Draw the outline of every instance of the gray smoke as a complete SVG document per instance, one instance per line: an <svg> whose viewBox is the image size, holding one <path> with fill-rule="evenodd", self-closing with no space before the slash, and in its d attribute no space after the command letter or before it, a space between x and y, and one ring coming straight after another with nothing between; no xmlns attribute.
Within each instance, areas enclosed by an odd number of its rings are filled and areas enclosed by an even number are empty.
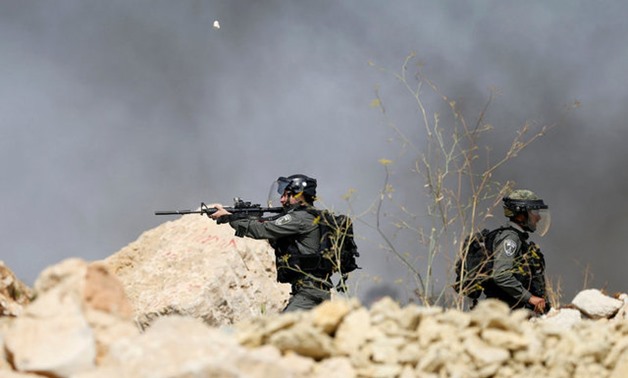
<svg viewBox="0 0 628 378"><path fill-rule="evenodd" d="M356 188L353 206L359 213L377 196L385 175L378 158L394 159L396 198L417 210L425 205L418 178L409 171L415 156L398 153L400 145L386 141L392 136L378 111L369 106L377 86L396 123L420 142L415 108L396 80L367 63L398 70L408 53L415 51L427 75L472 118L478 115L493 85L502 93L491 104L487 118L496 128L494 143L499 151L525 121L559 125L498 174L500 180L511 179L541 195L551 206L554 221L550 234L538 242L546 253L551 277L562 281L566 302L583 286L587 268L594 278L587 285L625 291L625 205L628 177L623 165L627 160L625 116L628 88L625 71L628 61L624 40L628 27L624 19L628 5L619 1L508 1L478 2L401 0L393 2L359 0L335 1L173 1L115 0L105 2L66 0L50 2L32 0L0 3L0 51L2 58L0 149L2 228L0 249L4 262L30 285L44 267L73 255L92 260L107 257L166 219L153 216L154 209L196 208L201 201L228 203L236 196L263 203L272 180L281 175L304 173L318 178L322 203L346 211L341 195ZM380 250L381 239L361 222L357 226L363 267L362 292L381 282L388 287L407 273L394 257ZM564 106L578 100L582 107L565 115ZM409 248L422 248L413 241L405 241ZM221 29L212 28L213 20L219 20Z"/></svg>

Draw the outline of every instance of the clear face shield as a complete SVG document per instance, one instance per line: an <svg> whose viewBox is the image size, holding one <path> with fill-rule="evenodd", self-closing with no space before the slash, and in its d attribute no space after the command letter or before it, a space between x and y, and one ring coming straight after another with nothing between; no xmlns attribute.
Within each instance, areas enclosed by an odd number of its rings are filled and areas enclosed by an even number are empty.
<svg viewBox="0 0 628 378"><path fill-rule="evenodd" d="M528 226L531 230L535 232L541 236L544 236L549 230L551 223L551 214L549 208L543 209L536 209L528 210Z"/></svg>
<svg viewBox="0 0 628 378"><path fill-rule="evenodd" d="M290 183L290 180L284 177L281 177L275 181L271 184L268 196L267 207L283 207L280 200L283 194Z"/></svg>

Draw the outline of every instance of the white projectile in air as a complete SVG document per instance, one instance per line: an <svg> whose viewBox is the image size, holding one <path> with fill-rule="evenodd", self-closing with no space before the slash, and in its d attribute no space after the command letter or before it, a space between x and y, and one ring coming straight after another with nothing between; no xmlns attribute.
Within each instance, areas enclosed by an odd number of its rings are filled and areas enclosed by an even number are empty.
<svg viewBox="0 0 628 378"><path fill-rule="evenodd" d="M215 20L213 24L213 28L218 29L220 29L220 25L218 20Z"/></svg>

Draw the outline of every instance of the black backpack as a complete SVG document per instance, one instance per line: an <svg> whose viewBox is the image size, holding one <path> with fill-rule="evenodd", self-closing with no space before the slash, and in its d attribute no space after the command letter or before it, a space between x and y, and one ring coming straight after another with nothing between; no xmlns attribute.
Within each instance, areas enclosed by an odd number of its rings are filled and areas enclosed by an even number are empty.
<svg viewBox="0 0 628 378"><path fill-rule="evenodd" d="M309 210L316 217L314 222L319 225L321 240L319 250L321 258L319 268L324 271L341 274L345 280L348 273L360 268L357 264L357 259L359 255L354 238L353 227L353 223L350 217L342 214L335 214L327 210Z"/></svg>
<svg viewBox="0 0 628 378"><path fill-rule="evenodd" d="M485 282L489 279L492 272L493 264L493 253L492 248L495 235L505 228L499 228L492 231L485 229L479 232L475 232L467 237L464 242L455 264L456 281L453 287L456 292L477 301L483 291Z"/></svg>
<svg viewBox="0 0 628 378"><path fill-rule="evenodd" d="M275 249L277 261L277 278L280 283L291 283L301 277L302 273L312 274L317 277L326 278L338 272L342 277L336 289L345 290L344 284L348 278L348 273L360 268L357 264L358 250L354 239L352 219L342 213L337 215L327 210L319 210L312 207L305 210L314 216L314 224L318 225L320 233L320 245L317 254L300 254L293 239L287 238L270 243Z"/></svg>

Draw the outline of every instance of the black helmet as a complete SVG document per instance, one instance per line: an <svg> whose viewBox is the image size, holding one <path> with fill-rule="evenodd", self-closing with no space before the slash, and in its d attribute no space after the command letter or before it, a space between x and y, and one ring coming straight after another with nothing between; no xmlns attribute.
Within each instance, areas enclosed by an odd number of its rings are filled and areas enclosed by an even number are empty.
<svg viewBox="0 0 628 378"><path fill-rule="evenodd" d="M521 189L515 190L501 200L503 200L504 214L511 220L519 214L526 214L526 223L522 226L529 231L533 232L538 230L541 236L545 235L549 229L551 222L551 217L548 207L543 200L530 190Z"/></svg>
<svg viewBox="0 0 628 378"><path fill-rule="evenodd" d="M302 174L296 174L286 177L279 177L276 182L277 182L277 191L281 196L286 190L293 194L303 193L313 198L316 194L317 180Z"/></svg>

